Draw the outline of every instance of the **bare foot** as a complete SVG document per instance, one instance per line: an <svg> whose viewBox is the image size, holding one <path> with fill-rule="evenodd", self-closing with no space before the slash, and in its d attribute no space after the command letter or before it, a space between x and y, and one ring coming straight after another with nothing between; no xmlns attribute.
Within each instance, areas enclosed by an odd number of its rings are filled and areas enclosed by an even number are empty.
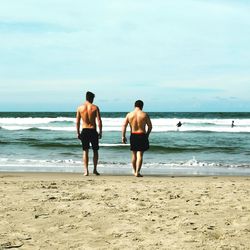
<svg viewBox="0 0 250 250"><path fill-rule="evenodd" d="M99 171L98 173L97 170L94 170L93 173L94 174L98 176L99 175L100 175Z"/></svg>
<svg viewBox="0 0 250 250"><path fill-rule="evenodd" d="M138 177L142 177L144 176L139 173L135 173L135 176Z"/></svg>
<svg viewBox="0 0 250 250"><path fill-rule="evenodd" d="M84 172L84 176L88 176L89 174L89 172Z"/></svg>

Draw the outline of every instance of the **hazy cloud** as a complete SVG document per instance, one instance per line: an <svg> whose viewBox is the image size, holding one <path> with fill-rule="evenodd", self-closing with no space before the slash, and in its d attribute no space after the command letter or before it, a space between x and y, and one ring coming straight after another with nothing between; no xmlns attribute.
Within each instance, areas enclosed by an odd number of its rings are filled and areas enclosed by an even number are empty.
<svg viewBox="0 0 250 250"><path fill-rule="evenodd" d="M13 91L11 96L22 106L22 102L32 104L37 99L36 90L42 90L44 95L53 91L60 93L60 101L67 97L80 98L79 94L90 88L98 97L103 96L99 100L106 110L114 110L114 105L104 100L115 100L117 110L130 108L130 102L138 98L146 100L153 110L182 109L184 104L186 108L202 110L207 108L214 109L230 109L232 104L227 103L231 96L237 97L235 107L245 110L248 106L248 94L250 90L250 35L249 31L250 21L250 3L245 0L234 1L230 0L157 0L156 2L139 0L95 0L91 1L81 0L70 1L66 0L45 0L41 1L25 0L11 0L1 2L0 15L0 30L1 34L0 47L0 97L2 110L9 109L9 90ZM71 109L75 104L71 106L69 98L68 104L63 106L57 102L53 105L54 109ZM214 98L219 95L226 100L223 105L213 104ZM47 98L42 98L43 102L53 103L53 97L48 94ZM203 98L198 99L194 105L193 96L202 94ZM22 88L28 94L22 97L18 95ZM11 88L6 87L6 83L11 83ZM34 109L40 108L34 105ZM181 98L179 102L176 97Z"/></svg>

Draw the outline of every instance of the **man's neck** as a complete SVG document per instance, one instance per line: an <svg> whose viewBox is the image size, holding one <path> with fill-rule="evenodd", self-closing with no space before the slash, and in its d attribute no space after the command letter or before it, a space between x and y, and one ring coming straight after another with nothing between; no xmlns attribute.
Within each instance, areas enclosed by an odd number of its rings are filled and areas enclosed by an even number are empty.
<svg viewBox="0 0 250 250"><path fill-rule="evenodd" d="M135 111L141 111L143 110L138 107L135 107Z"/></svg>
<svg viewBox="0 0 250 250"><path fill-rule="evenodd" d="M89 105L93 104L92 103L86 100L85 103L85 104Z"/></svg>

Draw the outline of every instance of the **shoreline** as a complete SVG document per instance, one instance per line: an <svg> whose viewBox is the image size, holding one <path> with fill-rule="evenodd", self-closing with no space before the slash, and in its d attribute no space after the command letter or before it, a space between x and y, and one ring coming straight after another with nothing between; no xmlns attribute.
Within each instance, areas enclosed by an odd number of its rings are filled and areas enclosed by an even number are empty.
<svg viewBox="0 0 250 250"><path fill-rule="evenodd" d="M142 167L141 171L143 176L150 176L154 177L157 176L161 177L178 176L200 177L219 176L240 176L244 177L250 176L250 168L245 167L237 168L229 168L215 167L211 168L203 167L185 167L165 168L161 168L157 167L153 168ZM21 170L17 170L18 167L11 168L10 166L0 166L0 174L5 173L23 173L23 174L27 173L37 174L35 173L66 174L77 174L81 175L83 172L83 167L69 167L71 168L63 167L35 167L29 166L25 167L20 165ZM98 169L101 175L108 176L132 176L132 167L105 167L99 166ZM89 166L90 174L93 170L93 166Z"/></svg>
<svg viewBox="0 0 250 250"><path fill-rule="evenodd" d="M0 178L10 177L27 178L31 177L37 179L41 178L45 179L49 177L57 179L61 179L65 178L69 179L73 178L77 178L77 180L80 178L85 178L84 173L82 172L38 172L12 171L14 172L6 171L0 171ZM143 174L143 177L148 178L216 178L246 178L250 177L250 175L203 175L185 174L181 175L167 174ZM91 172L90 172L89 176L86 176L86 178L91 177L99 178L104 177L110 178L115 177L132 177L138 179L131 173L114 173L116 174L110 173L102 173L101 172L99 176L97 176ZM141 179L143 178L138 178Z"/></svg>
<svg viewBox="0 0 250 250"><path fill-rule="evenodd" d="M22 249L137 249L249 249L250 241L250 177L222 176L188 176L184 177L178 176L146 176L142 178L125 175L120 176L110 175L91 176L86 177L78 173L7 173L0 173L0 194L1 198L0 231L0 249L15 247Z"/></svg>
<svg viewBox="0 0 250 250"><path fill-rule="evenodd" d="M205 179L221 179L225 180L230 179L245 179L250 181L250 176L246 175L237 175L239 176L231 175L175 175L163 175L159 174L145 175L141 178L136 177L132 174L101 174L97 176L91 172L90 172L89 176L84 176L84 173L62 172L0 172L0 179L10 178L10 180L22 181L26 180L37 181L43 180L47 181L54 180L76 180L74 181L84 180L89 178L98 180L99 179L113 179L118 181L120 177L120 179L127 179L129 178L137 180L141 180L145 179L149 180L154 178L166 180L167 179L200 179L198 178Z"/></svg>

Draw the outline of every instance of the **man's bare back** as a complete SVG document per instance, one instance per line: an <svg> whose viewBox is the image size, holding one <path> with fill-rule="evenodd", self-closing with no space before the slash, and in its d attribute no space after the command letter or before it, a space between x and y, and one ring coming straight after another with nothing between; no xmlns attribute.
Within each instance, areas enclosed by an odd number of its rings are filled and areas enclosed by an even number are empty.
<svg viewBox="0 0 250 250"><path fill-rule="evenodd" d="M132 134L133 133L142 133L146 134L146 125L150 123L147 113L146 113L139 109L135 109L135 110L129 113L128 113L126 118L130 126Z"/></svg>
<svg viewBox="0 0 250 250"><path fill-rule="evenodd" d="M96 123L97 113L98 109L97 106L88 102L85 102L84 104L78 107L78 114L80 115L82 122L82 128L96 128Z"/></svg>
<svg viewBox="0 0 250 250"><path fill-rule="evenodd" d="M80 119L82 122L82 128L96 129L96 119L97 121L100 132L99 133L99 137L101 137L101 131L100 127L101 125L101 121L100 112L98 106L95 105L87 101L82 105L77 108L77 124L79 124L79 127L77 127L78 136L80 133Z"/></svg>

